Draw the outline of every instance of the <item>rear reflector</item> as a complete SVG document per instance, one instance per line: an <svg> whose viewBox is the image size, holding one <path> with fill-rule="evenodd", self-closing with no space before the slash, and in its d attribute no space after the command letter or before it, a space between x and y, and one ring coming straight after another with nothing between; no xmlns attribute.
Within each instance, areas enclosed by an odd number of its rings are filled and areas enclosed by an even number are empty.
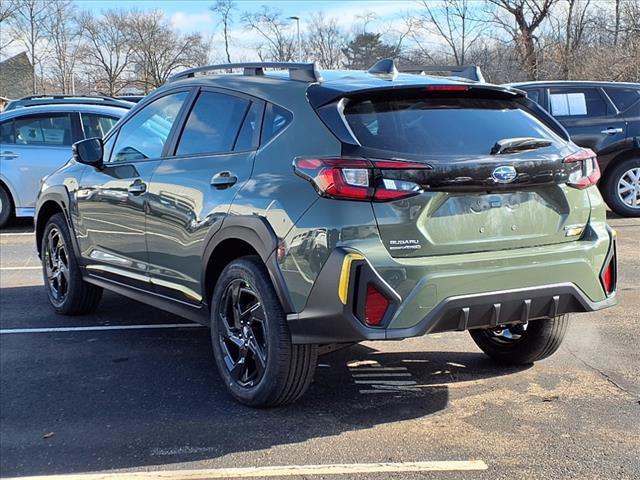
<svg viewBox="0 0 640 480"><path fill-rule="evenodd" d="M614 281L613 262L610 262L604 272L603 279L603 285L608 296L613 292L614 288Z"/></svg>
<svg viewBox="0 0 640 480"><path fill-rule="evenodd" d="M433 85L425 87L425 90L430 91L467 91L469 90L469 86L465 85Z"/></svg>
<svg viewBox="0 0 640 480"><path fill-rule="evenodd" d="M390 303L388 299L373 284L369 283L367 287L365 306L365 323L372 326L379 326L383 320Z"/></svg>

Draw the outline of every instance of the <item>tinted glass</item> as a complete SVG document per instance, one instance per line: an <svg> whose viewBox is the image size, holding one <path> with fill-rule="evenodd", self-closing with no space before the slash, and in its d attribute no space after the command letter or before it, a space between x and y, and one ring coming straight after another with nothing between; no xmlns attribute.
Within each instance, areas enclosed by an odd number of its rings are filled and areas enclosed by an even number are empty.
<svg viewBox="0 0 640 480"><path fill-rule="evenodd" d="M640 89L628 88L623 88L611 87L604 89L607 94L616 106L619 111L623 111L640 100Z"/></svg>
<svg viewBox="0 0 640 480"><path fill-rule="evenodd" d="M540 93L539 90L527 90L526 92L528 98L537 103L539 102Z"/></svg>
<svg viewBox="0 0 640 480"><path fill-rule="evenodd" d="M260 130L261 110L260 105L253 103L246 115L235 145L234 150L239 151L251 149L257 145L258 137Z"/></svg>
<svg viewBox="0 0 640 480"><path fill-rule="evenodd" d="M498 140L517 137L532 137L548 139L557 142L562 142L554 133L532 115L513 102L498 100L476 99L458 99L454 98L436 99L407 98L388 100L368 100L349 104L344 112L350 127L362 145L366 147L404 153L439 155L488 155Z"/></svg>
<svg viewBox="0 0 640 480"><path fill-rule="evenodd" d="M555 88L550 90L550 103L552 116L587 116L592 117L605 116L607 113L607 107L606 103L597 89L593 88Z"/></svg>
<svg viewBox="0 0 640 480"><path fill-rule="evenodd" d="M61 114L55 115L47 114L49 115L23 117L14 120L14 129L17 144L41 146L66 146L72 144L71 123L69 114Z"/></svg>
<svg viewBox="0 0 640 480"><path fill-rule="evenodd" d="M188 118L177 149L177 155L189 155L211 153L222 153L232 151L241 124L247 111L250 101L243 99L223 94L210 92L203 92L199 96Z"/></svg>
<svg viewBox="0 0 640 480"><path fill-rule="evenodd" d="M143 108L129 121L120 128L111 159L112 162L125 162L156 158L160 157L172 127L183 104L190 92L179 92L164 96L154 101Z"/></svg>
<svg viewBox="0 0 640 480"><path fill-rule="evenodd" d="M13 121L9 120L1 123L0 126L0 144L15 144L15 138L13 126Z"/></svg>
<svg viewBox="0 0 640 480"><path fill-rule="evenodd" d="M116 117L97 114L90 114L82 113L81 115L83 130L84 130L85 138L100 137L104 137L107 132L115 125L118 120Z"/></svg>
<svg viewBox="0 0 640 480"><path fill-rule="evenodd" d="M265 115L262 137L262 143L266 143L270 139L285 128L291 120L292 116L290 112L278 106L269 103Z"/></svg>

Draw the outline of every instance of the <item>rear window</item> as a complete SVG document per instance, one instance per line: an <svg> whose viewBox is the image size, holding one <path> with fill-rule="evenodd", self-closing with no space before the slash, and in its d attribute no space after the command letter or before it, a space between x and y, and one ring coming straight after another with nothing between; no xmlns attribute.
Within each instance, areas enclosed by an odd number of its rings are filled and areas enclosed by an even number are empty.
<svg viewBox="0 0 640 480"><path fill-rule="evenodd" d="M497 141L508 138L529 137L548 139L557 144L563 142L560 138L531 114L515 103L503 100L459 98L431 99L387 99L359 101L348 104L344 112L347 122L362 146L372 148L410 154L453 155L488 155Z"/></svg>

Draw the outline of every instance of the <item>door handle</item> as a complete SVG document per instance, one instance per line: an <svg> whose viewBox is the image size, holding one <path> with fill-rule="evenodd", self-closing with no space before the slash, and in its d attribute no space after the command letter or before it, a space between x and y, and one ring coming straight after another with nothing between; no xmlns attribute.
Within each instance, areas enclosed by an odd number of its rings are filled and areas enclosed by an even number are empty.
<svg viewBox="0 0 640 480"><path fill-rule="evenodd" d="M8 159L12 159L17 158L20 156L11 151L2 151L4 152L0 152L0 158Z"/></svg>
<svg viewBox="0 0 640 480"><path fill-rule="evenodd" d="M611 128L607 128L601 131L601 133L609 135L613 135L621 133L623 133L623 128L619 127L609 127Z"/></svg>
<svg viewBox="0 0 640 480"><path fill-rule="evenodd" d="M139 195L146 192L146 187L147 187L145 183L139 180L135 180L128 188L128 192L133 195Z"/></svg>
<svg viewBox="0 0 640 480"><path fill-rule="evenodd" d="M238 181L237 176L233 175L230 171L223 171L214 175L211 180L211 185L218 189L222 189L230 187L234 185Z"/></svg>

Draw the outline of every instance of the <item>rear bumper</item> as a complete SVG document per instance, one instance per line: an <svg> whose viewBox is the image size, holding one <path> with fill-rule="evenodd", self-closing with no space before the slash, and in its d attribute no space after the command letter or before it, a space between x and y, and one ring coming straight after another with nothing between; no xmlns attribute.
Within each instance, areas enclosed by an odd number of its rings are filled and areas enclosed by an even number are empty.
<svg viewBox="0 0 640 480"><path fill-rule="evenodd" d="M552 254L546 262L539 257L527 266L523 264L515 271L502 272L502 285L518 288L493 288L483 291L483 273L488 279L497 272L475 271L466 264L461 273L460 264L446 276L441 270L437 276L430 276L426 266L424 278L403 298L389 285L367 259L349 260L348 294L346 299L339 294L341 273L347 256L357 252L337 247L331 254L318 276L303 311L288 315L289 325L294 343L336 343L409 338L431 333L495 327L499 325L523 323L532 320L552 317L568 313L596 311L616 304L616 295L605 296L603 288L599 299L590 298L584 291L586 271L569 268L571 264L557 265L557 259ZM595 271L589 270L587 282L600 282L599 272L616 251L610 232L601 231L600 242L593 242L592 250L577 246L576 264L583 265L584 255L599 264ZM368 283L374 283L377 289L385 293L391 304L380 327L369 327L360 320ZM461 282L460 274L469 281L457 291L451 290L449 295L438 293L434 303L432 292L443 277ZM520 287L517 282L538 281L535 269L548 270L547 278L557 281ZM467 293L473 284L477 293ZM495 278L489 285L497 285ZM568 272L563 276L558 272Z"/></svg>

